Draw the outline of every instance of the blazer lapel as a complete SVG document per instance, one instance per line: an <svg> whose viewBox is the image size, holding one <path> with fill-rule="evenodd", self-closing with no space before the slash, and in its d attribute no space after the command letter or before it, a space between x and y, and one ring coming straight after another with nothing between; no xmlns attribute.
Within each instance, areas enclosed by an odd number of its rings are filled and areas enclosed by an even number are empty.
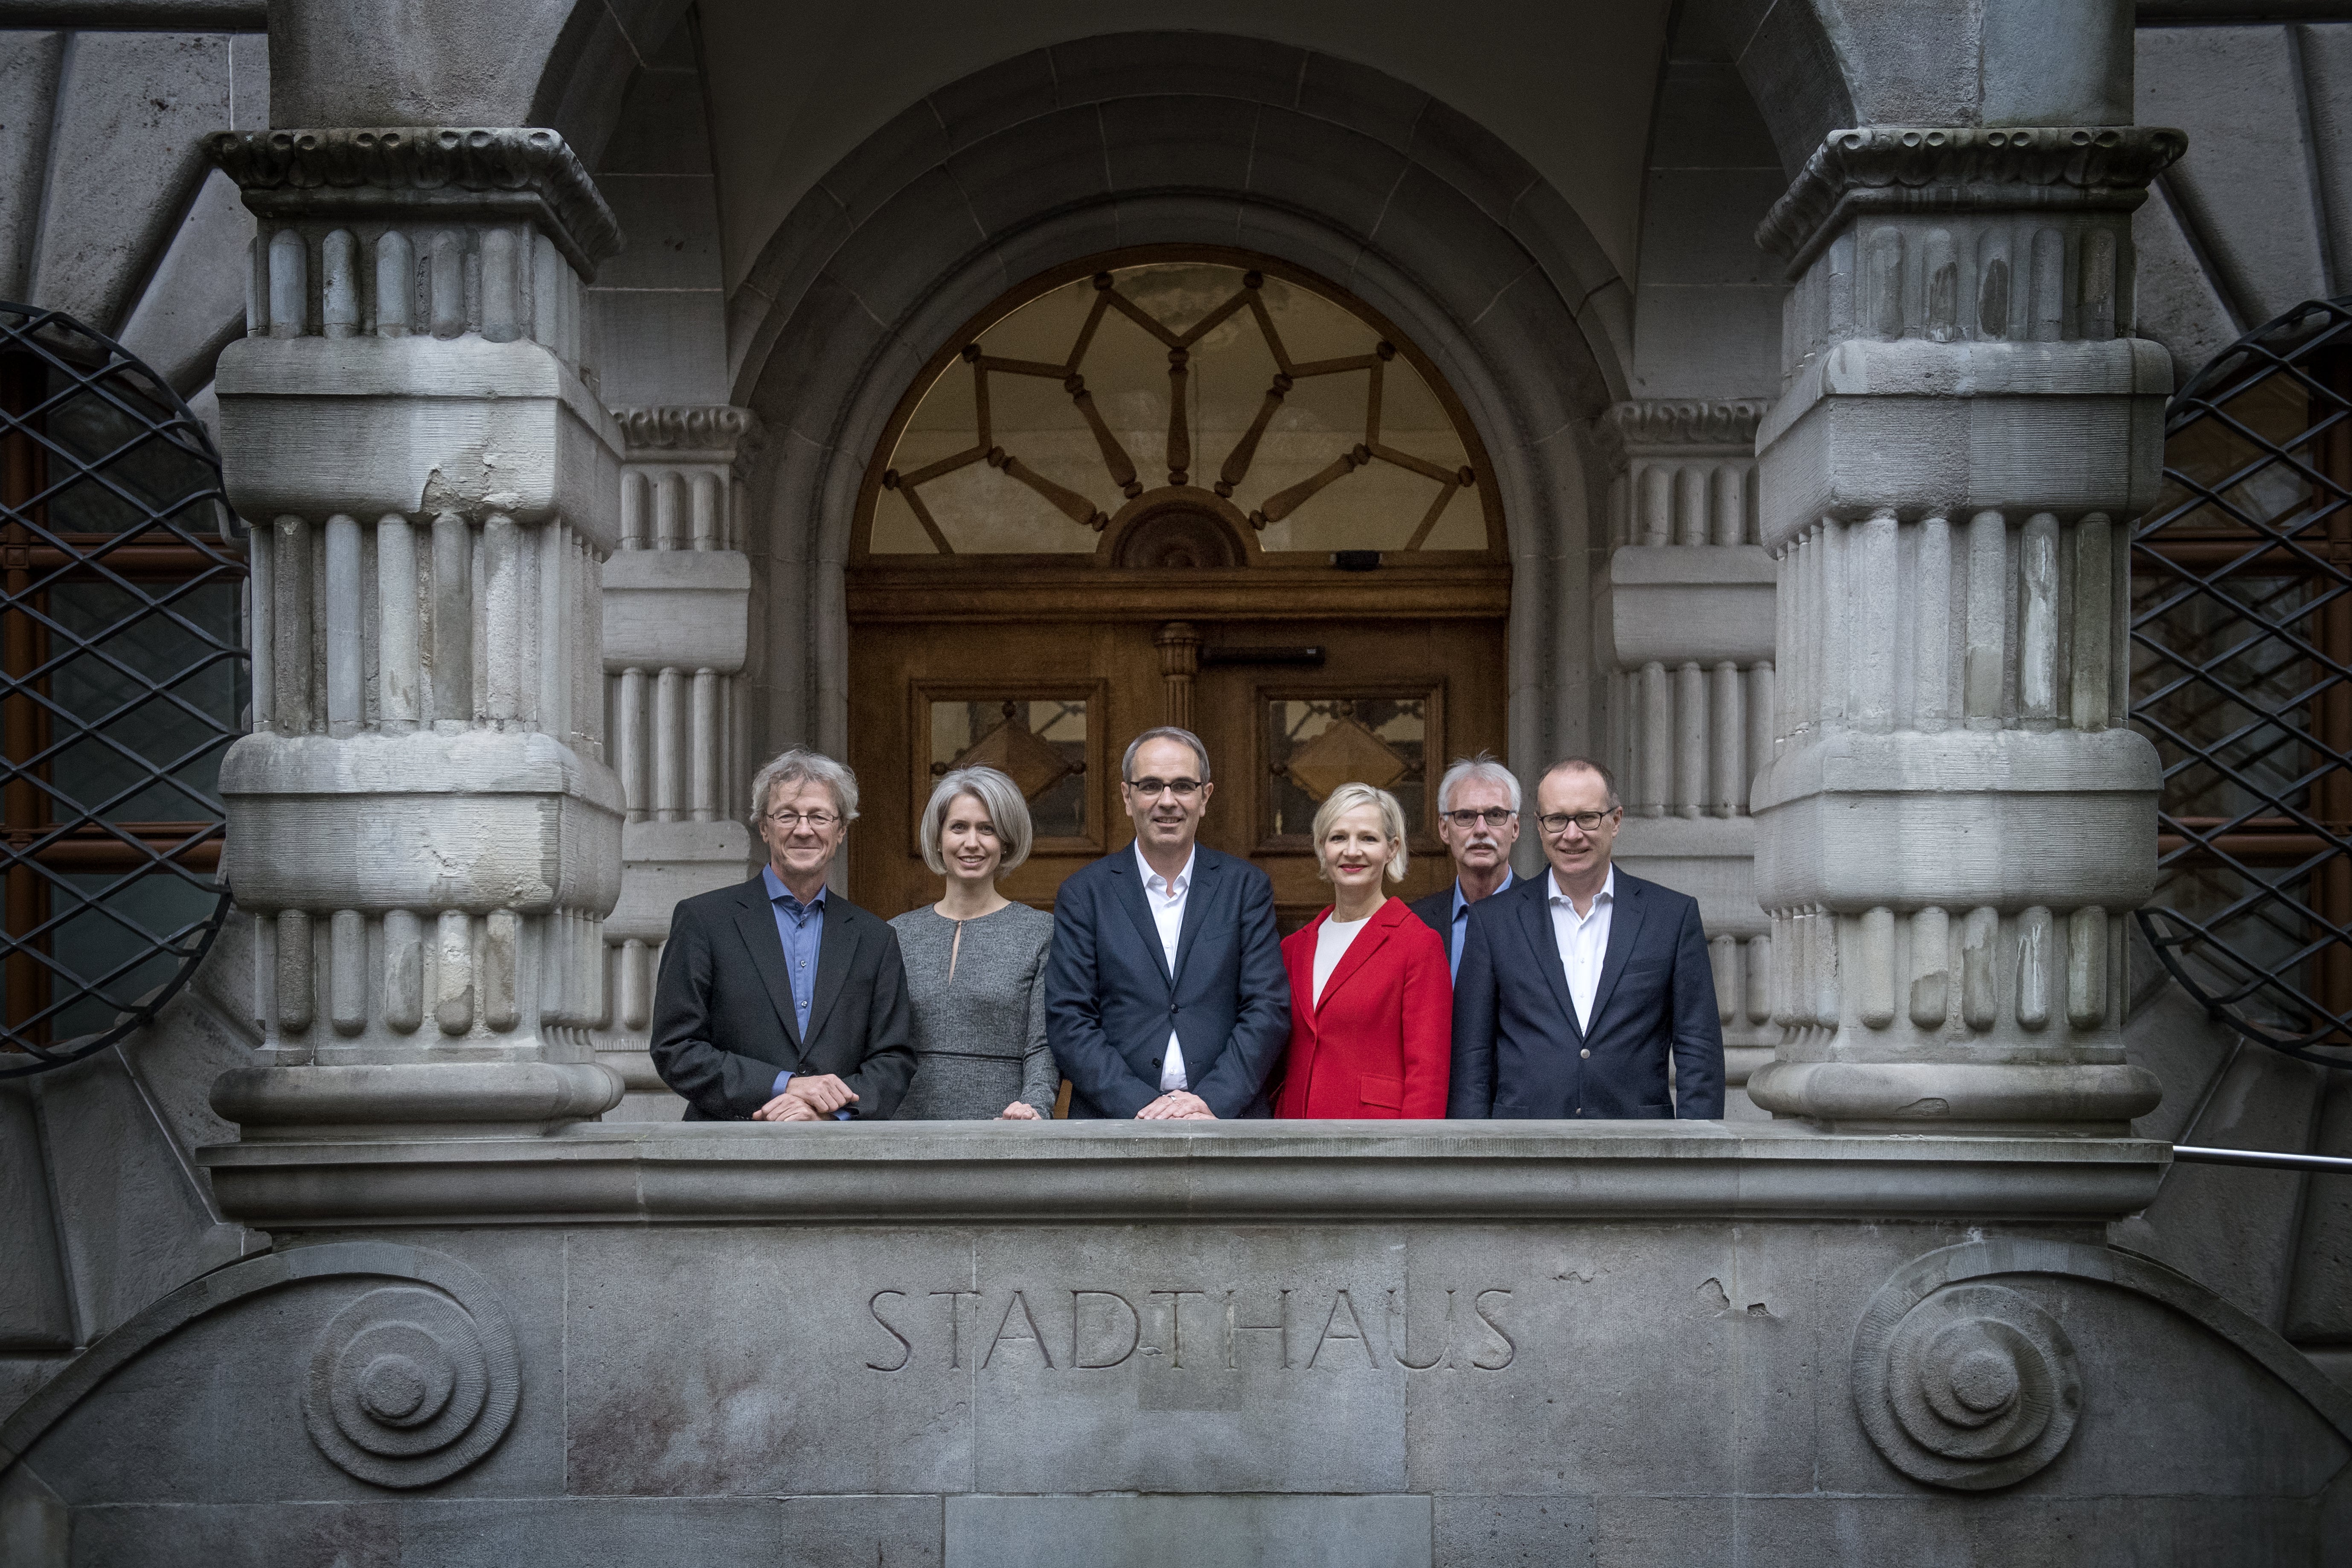
<svg viewBox="0 0 2352 1568"><path fill-rule="evenodd" d="M1303 1008L1296 1004L1312 997L1312 977L1314 960L1314 933L1324 916L1319 916L1305 929L1309 939L1294 951L1286 946L1284 953L1285 964L1294 1002L1294 1017L1302 1024L1309 1037L1316 1033L1314 1006L1310 999Z"/></svg>
<svg viewBox="0 0 2352 1568"><path fill-rule="evenodd" d="M1196 853L1193 879L1188 890L1184 913L1181 923L1175 968L1171 979L1171 986L1180 982L1199 931L1206 919L1206 904L1219 884L1218 868Z"/></svg>
<svg viewBox="0 0 2352 1568"><path fill-rule="evenodd" d="M1412 918L1397 900L1391 899L1359 933L1339 961L1314 1005L1318 1012L1353 974L1365 966L1370 957L1390 937L1397 922L1391 916L1391 910L1403 912Z"/></svg>
<svg viewBox="0 0 2352 1568"><path fill-rule="evenodd" d="M772 907L764 896L764 881L756 878L741 893L736 911L736 924L782 1024L786 1037L797 1053L803 1047L797 1026L788 969Z"/></svg>
<svg viewBox="0 0 2352 1568"><path fill-rule="evenodd" d="M849 905L828 895L825 900L824 928L822 934L808 1037L811 1041L820 1037L830 1009L839 996L863 936L857 929L859 915Z"/></svg>
<svg viewBox="0 0 2352 1568"><path fill-rule="evenodd" d="M1132 847L1118 852L1112 867L1118 902L1124 908L1172 991L1173 977L1169 969L1155 918L1150 910Z"/></svg>
<svg viewBox="0 0 2352 1568"><path fill-rule="evenodd" d="M1644 914L1646 902L1639 887L1627 879L1616 879L1615 904L1612 913L1611 932L1595 993L1592 1010L1592 1021L1601 1018L1634 946Z"/></svg>
<svg viewBox="0 0 2352 1568"><path fill-rule="evenodd" d="M1561 1016L1565 1019L1570 1033L1580 1039L1583 1036L1567 986L1562 957L1549 911L1550 881L1548 872L1543 883L1531 893L1519 899L1520 921Z"/></svg>

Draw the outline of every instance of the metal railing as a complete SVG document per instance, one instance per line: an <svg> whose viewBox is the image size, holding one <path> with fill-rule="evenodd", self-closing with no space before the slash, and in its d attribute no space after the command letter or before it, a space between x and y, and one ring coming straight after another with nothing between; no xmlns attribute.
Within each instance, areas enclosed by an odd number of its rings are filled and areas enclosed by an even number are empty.
<svg viewBox="0 0 2352 1568"><path fill-rule="evenodd" d="M114 342L59 312L0 302L0 1078L23 1076L84 1058L152 1019L211 946L229 902L216 874L226 822L215 787L221 756L241 729L247 699L243 553L210 437L171 386Z"/></svg>
<svg viewBox="0 0 2352 1568"><path fill-rule="evenodd" d="M2352 1067L2352 300L2308 302L2242 339L2190 380L2168 410L2164 497L2135 528L2132 584L2133 721L2156 742L2163 763L2158 895L2138 918L2165 967L2212 1014L2249 1038L2329 1068Z"/></svg>

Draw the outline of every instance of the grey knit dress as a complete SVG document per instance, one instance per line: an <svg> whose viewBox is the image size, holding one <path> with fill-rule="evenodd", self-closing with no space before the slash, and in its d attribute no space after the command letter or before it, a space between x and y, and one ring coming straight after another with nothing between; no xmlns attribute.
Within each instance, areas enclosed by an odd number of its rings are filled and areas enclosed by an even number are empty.
<svg viewBox="0 0 2352 1568"><path fill-rule="evenodd" d="M1016 1098L1050 1118L1058 1086L1058 1072L1046 1040L1045 973L1054 917L1017 902L995 912L962 922L961 950L956 950L957 923L923 906L891 920L903 954L913 1021L912 1042L917 1059L915 1077L896 1113L897 1120L994 1119Z"/></svg>

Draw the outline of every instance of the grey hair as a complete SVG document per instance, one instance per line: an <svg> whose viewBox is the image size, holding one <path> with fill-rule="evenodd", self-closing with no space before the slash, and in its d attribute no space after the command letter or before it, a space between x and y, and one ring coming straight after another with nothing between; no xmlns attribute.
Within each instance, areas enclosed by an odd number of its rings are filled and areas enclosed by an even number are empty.
<svg viewBox="0 0 2352 1568"><path fill-rule="evenodd" d="M1155 740L1171 740L1183 743L1192 749L1199 761L1201 783L1212 782L1210 762L1204 744L1196 734L1185 729L1171 726L1162 726L1145 731L1131 741L1123 756L1120 772L1122 780L1131 781L1134 759L1142 745Z"/></svg>
<svg viewBox="0 0 2352 1568"><path fill-rule="evenodd" d="M779 754L761 768L752 782L751 823L755 830L769 809L772 792L778 784L814 781L829 787L845 822L857 819L858 788L855 774L846 765L810 749L794 746Z"/></svg>
<svg viewBox="0 0 2352 1568"><path fill-rule="evenodd" d="M1464 784L1475 781L1499 784L1507 789L1511 811L1516 815L1521 811L1523 803L1522 787L1517 776L1488 752L1482 751L1471 757L1455 759L1440 780L1437 799L1441 815L1451 809L1454 792Z"/></svg>
<svg viewBox="0 0 2352 1568"><path fill-rule="evenodd" d="M1034 826L1025 798L1013 780L997 769L974 765L943 774L933 790L920 819L920 847L925 864L937 875L947 874L941 843L947 812L957 796L968 795L979 801L994 827L1003 852L999 874L1014 869L1027 858L1034 842Z"/></svg>
<svg viewBox="0 0 2352 1568"><path fill-rule="evenodd" d="M1581 757L1569 757L1557 762L1547 768L1538 782L1563 772L1582 771L1596 775L1604 785L1608 809L1616 810L1622 805L1614 774L1605 764L1592 759Z"/></svg>
<svg viewBox="0 0 2352 1568"><path fill-rule="evenodd" d="M1356 807L1370 804L1378 808L1384 831L1393 848L1385 871L1390 880L1402 880L1406 873L1408 862L1405 817L1400 803L1391 793L1365 784L1351 782L1338 786L1317 810L1311 827L1318 875L1327 882L1332 879L1322 851L1326 836L1339 816Z"/></svg>

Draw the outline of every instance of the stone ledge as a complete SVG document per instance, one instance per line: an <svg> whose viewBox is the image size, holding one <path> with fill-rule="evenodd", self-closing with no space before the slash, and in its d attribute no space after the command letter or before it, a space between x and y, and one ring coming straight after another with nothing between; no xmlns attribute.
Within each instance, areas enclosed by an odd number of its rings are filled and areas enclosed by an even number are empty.
<svg viewBox="0 0 2352 1568"><path fill-rule="evenodd" d="M1244 1224L1320 1221L1926 1217L2100 1223L2138 1211L2152 1198L2170 1152L2160 1141L1825 1133L1794 1123L1258 1123L1198 1128L1127 1123L824 1125L788 1128L751 1124L577 1124L545 1137L241 1143L200 1152L226 1215L277 1232L374 1226L751 1222L788 1225L1164 1221Z"/></svg>

